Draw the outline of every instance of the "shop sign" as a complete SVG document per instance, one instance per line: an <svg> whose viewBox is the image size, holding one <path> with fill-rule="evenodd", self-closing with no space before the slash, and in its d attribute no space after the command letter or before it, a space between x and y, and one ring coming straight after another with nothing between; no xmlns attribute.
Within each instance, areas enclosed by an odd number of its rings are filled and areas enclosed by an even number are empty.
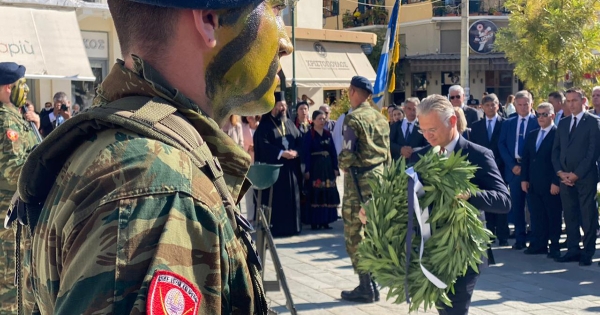
<svg viewBox="0 0 600 315"><path fill-rule="evenodd" d="M84 45L88 58L109 59L108 46L108 33L104 32L99 32L81 31L83 41Z"/></svg>
<svg viewBox="0 0 600 315"><path fill-rule="evenodd" d="M493 51L494 45L495 40L498 29L496 25L492 22L488 20L478 20L471 25L469 29L469 45L471 49L477 53L485 54L489 53Z"/></svg>

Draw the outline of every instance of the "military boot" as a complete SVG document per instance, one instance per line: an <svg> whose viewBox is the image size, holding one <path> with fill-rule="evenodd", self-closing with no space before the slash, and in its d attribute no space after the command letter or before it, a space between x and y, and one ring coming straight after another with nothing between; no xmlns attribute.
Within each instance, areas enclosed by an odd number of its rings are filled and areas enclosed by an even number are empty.
<svg viewBox="0 0 600 315"><path fill-rule="evenodd" d="M378 301L380 300L380 296L377 283L376 283L372 277L371 278L371 282L374 294L374 301Z"/></svg>
<svg viewBox="0 0 600 315"><path fill-rule="evenodd" d="M372 283L371 278L369 274L359 274L359 284L354 290L350 291L342 291L341 296L343 300L366 303L370 303L374 302L374 292Z"/></svg>

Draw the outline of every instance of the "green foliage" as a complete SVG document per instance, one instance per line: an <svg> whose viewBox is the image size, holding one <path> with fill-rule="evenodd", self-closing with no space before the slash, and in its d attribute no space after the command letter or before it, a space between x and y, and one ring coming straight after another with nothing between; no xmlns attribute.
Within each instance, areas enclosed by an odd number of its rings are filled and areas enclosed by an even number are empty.
<svg viewBox="0 0 600 315"><path fill-rule="evenodd" d="M334 104L331 108L331 112L330 117L332 120L337 120L341 114L342 114L349 110L350 106L350 101L348 97L347 89L345 89L341 91L341 96L340 98L336 100L335 105Z"/></svg>
<svg viewBox="0 0 600 315"><path fill-rule="evenodd" d="M561 88L560 84L569 70L573 73L573 86L590 86L592 82L584 79L584 73L596 73L600 59L593 54L593 50L600 50L600 23L598 23L598 12L600 12L600 0L506 0L505 6L512 14L509 20L508 27L500 29L495 42L495 49L500 52L504 52L509 61L515 65L515 72L531 91L536 95L546 95L550 92Z"/></svg>
<svg viewBox="0 0 600 315"><path fill-rule="evenodd" d="M485 255L492 233L486 229L479 217L479 211L466 201L457 198L457 195L468 191L472 196L479 191L470 181L478 167L473 166L458 152L446 157L439 156L439 147L435 147L413 166L424 186L425 194L419 198L420 207L431 206L430 216L427 222L431 224L432 236L425 242L423 258L419 261L420 238L413 235L411 258L408 275L405 270L406 258L406 239L409 218L415 226L419 226L416 217L408 218L408 200L407 196L408 176L405 172L406 164L404 158L394 162L392 166L384 171L382 178L369 183L372 188L372 200L363 206L366 211L368 221L365 227L365 238L359 245L359 269L370 272L379 284L390 289L387 298L398 304L405 303L405 279L408 279L408 290L411 300L410 311L416 311L421 305L426 309L434 308L436 303L452 304L448 297L458 276L464 275L469 267L478 270L477 265L482 263L481 256ZM448 286L444 289L440 289L427 279L420 267L420 263L439 279Z"/></svg>

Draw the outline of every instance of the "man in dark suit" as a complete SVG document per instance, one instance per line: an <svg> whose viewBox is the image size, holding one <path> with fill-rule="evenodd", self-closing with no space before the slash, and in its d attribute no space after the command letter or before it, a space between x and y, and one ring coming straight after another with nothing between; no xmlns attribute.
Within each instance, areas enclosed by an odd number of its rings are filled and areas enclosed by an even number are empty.
<svg viewBox="0 0 600 315"><path fill-rule="evenodd" d="M450 101L454 107L460 107L464 112L467 123L467 128L471 128L472 124L476 121L483 119L483 112L473 108L465 105L465 98L464 89L459 85L454 85L449 88L449 97Z"/></svg>
<svg viewBox="0 0 600 315"><path fill-rule="evenodd" d="M474 123L471 129L471 135L470 139L472 142L482 146L492 151L494 155L495 162L499 170L504 170L504 163L501 157L498 149L498 145L501 129L501 125L504 120L498 113L499 107L499 100L494 93L485 95L482 99L482 105L485 116L485 118ZM508 242L509 232L507 214L502 214L488 213L486 216L486 225L489 230L492 231L498 240L500 246L508 246Z"/></svg>
<svg viewBox="0 0 600 315"><path fill-rule="evenodd" d="M510 209L510 199L509 194L494 160L492 151L468 141L460 136L456 126L457 120L453 106L443 95L430 95L417 108L418 118L420 122L422 132L430 145L415 153L411 158L411 162L415 162L432 147L440 146L442 155L461 150L461 155L466 155L468 160L471 164L479 167L471 180L473 184L477 185L481 191L474 195L462 194L458 197L466 200L479 210L494 213L507 213ZM443 315L468 315L471 299L479 274L469 267L465 276L459 277L454 285L455 293L450 293L449 297L452 303L452 307L443 306L438 312ZM480 273L483 268L479 268Z"/></svg>
<svg viewBox="0 0 600 315"><path fill-rule="evenodd" d="M565 101L565 97L563 93L559 91L553 91L548 96L548 102L552 104L554 108L555 116L554 124L558 127L560 122L563 118L571 115L570 109L566 106Z"/></svg>
<svg viewBox="0 0 600 315"><path fill-rule="evenodd" d="M508 183L510 191L512 208L508 216L509 221L513 222L515 226L515 235L516 241L512 248L516 250L520 250L526 248L526 233L525 210L526 193L521 189L521 175L522 159L524 152L526 135L531 131L539 128L538 122L534 115L531 114L532 102L531 94L527 91L521 91L515 94L515 105L517 116L507 119L502 125L498 146L500 155L504 163L504 171L505 179Z"/></svg>
<svg viewBox="0 0 600 315"><path fill-rule="evenodd" d="M567 105L571 111L571 116L564 118L559 125L554 142L552 158L555 171L561 180L560 191L567 233L567 253L555 261L562 262L579 261L580 265L585 266L590 265L595 251L596 234L598 227L598 209L596 201L596 193L598 178L597 162L600 151L600 121L598 117L585 111L585 93L579 88L571 88L566 93L566 99ZM580 225L584 233L582 251L579 246L580 234L579 230Z"/></svg>
<svg viewBox="0 0 600 315"><path fill-rule="evenodd" d="M556 132L554 109L551 103L540 103L537 108L536 115L540 128L532 131L527 135L525 149L522 164L522 190L527 193L530 216L532 235L529 247L523 253L528 254L547 254L547 257L555 259L560 257L560 247L559 243L561 228L562 207L559 192L560 179L554 171L552 163L552 149ZM548 241L550 241L550 251L548 254Z"/></svg>
<svg viewBox="0 0 600 315"><path fill-rule="evenodd" d="M404 119L393 124L390 129L390 148L393 159L396 160L403 156L407 159L411 157L412 153L424 147L427 143L424 137L419 131L419 126L416 114L416 108L420 102L419 98L413 97L407 99L403 108L405 113L405 117Z"/></svg>

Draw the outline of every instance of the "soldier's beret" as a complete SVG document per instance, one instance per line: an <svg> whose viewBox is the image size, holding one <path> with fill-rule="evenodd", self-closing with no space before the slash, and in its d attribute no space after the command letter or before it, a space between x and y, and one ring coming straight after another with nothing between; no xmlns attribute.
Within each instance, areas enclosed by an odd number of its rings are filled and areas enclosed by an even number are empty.
<svg viewBox="0 0 600 315"><path fill-rule="evenodd" d="M14 83L23 77L24 77L26 71L25 67L17 64L13 62L0 62L0 85L5 85Z"/></svg>
<svg viewBox="0 0 600 315"><path fill-rule="evenodd" d="M274 94L275 98L275 101L276 103L281 101L285 101L285 95L283 91L276 91Z"/></svg>
<svg viewBox="0 0 600 315"><path fill-rule="evenodd" d="M205 9L209 10L226 9L234 8L243 6L248 5L257 1L247 0L129 0L131 1L145 4L150 5L173 8L184 9Z"/></svg>
<svg viewBox="0 0 600 315"><path fill-rule="evenodd" d="M354 76L351 80L351 85L357 88L359 88L368 92L373 95L373 88L371 82L366 78L362 76Z"/></svg>

